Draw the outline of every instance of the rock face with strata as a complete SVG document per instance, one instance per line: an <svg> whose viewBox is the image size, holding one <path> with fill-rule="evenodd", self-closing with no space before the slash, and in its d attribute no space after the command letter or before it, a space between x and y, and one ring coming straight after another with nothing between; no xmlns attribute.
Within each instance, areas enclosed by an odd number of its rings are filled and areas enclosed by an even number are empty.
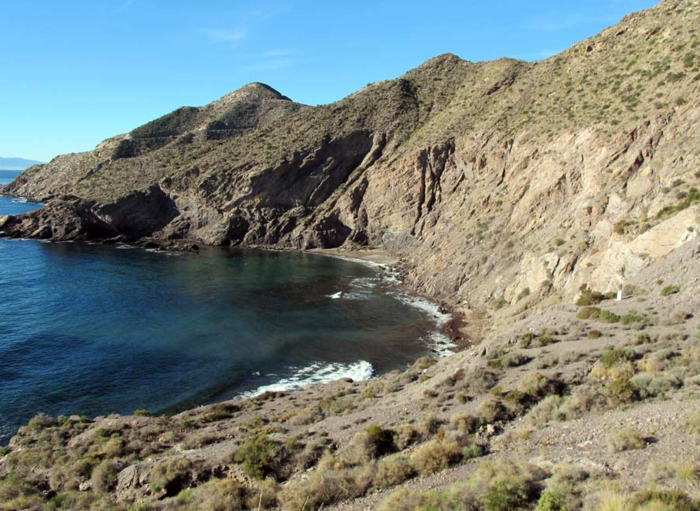
<svg viewBox="0 0 700 511"><path fill-rule="evenodd" d="M263 246L286 249L379 247L402 256L408 283L416 290L467 308L483 308L492 303L520 307L577 293L581 285L608 291L622 286L640 269L696 235L700 158L700 51L692 28L700 25L700 6L696 0L666 0L653 9L627 16L621 23L545 61L529 63L506 59L481 63L466 62L451 54L438 57L394 80L372 84L336 104L314 107L300 106L264 84L251 84L203 108L182 108L129 133L103 142L93 152L61 156L46 165L31 167L3 192L49 202L42 212L11 220L4 234L60 240L122 236L126 239L190 240L211 245Z"/></svg>

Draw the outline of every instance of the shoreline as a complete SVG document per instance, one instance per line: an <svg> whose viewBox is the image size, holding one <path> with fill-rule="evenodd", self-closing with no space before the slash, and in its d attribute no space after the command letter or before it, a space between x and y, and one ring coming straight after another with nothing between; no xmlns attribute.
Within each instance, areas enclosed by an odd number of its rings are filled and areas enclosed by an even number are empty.
<svg viewBox="0 0 700 511"><path fill-rule="evenodd" d="M477 344L463 334L467 328L466 317L462 311L432 297L417 292L404 284L400 279L399 286L407 295L427 302L436 306L439 313L448 315L449 319L443 325L439 325L438 333L446 336L453 345L448 354L439 357L443 358L473 347ZM399 257L391 254L381 249L351 250L346 251L338 249L311 249L309 250L302 250L298 252L309 253L333 257L374 267L394 271L400 275L400 269L396 266L402 261Z"/></svg>
<svg viewBox="0 0 700 511"><path fill-rule="evenodd" d="M42 243L79 243L116 246L121 245L132 248L167 254L184 254L197 255L200 251L200 241L188 239L166 240L147 237L134 240L130 240L120 236L113 238L91 240L87 239L46 240L31 238L20 238L6 235L0 230L0 238L12 241L36 241ZM295 249L258 246L234 247L243 250L263 250L275 252L296 252L331 257L393 272L400 278L402 272L398 266L401 261L400 257L391 254L382 249L348 250L336 249ZM450 316L445 322L438 327L437 333L446 336L453 345L448 349L452 355L476 345L465 333L467 326L466 316L461 310L431 296L420 293L406 285L398 278L398 285L408 296L421 300L437 308L437 313ZM229 248L203 245L202 249Z"/></svg>
<svg viewBox="0 0 700 511"><path fill-rule="evenodd" d="M462 337L458 335L461 316L447 306L430 298L415 292L398 279L390 284L393 290L389 292L392 296L397 294L404 297L401 301L406 305L421 309L428 317L433 326L420 335L420 340L425 343L425 356L441 359L449 357L465 349ZM276 252L293 252L327 256L372 267L380 278L385 271L389 280L394 275L399 278L399 267L400 259L382 250L356 250L344 251L335 249L291 250L270 249L259 247L236 247L242 250L270 250ZM288 383L303 383L294 389L273 389L277 391L295 392L311 386L324 386L350 377L344 373L333 379L323 380L324 372L317 374L306 374L303 379L296 373L287 378L242 392L233 397L208 401L198 405L182 407L175 405L171 414L178 415L204 406L253 397L272 388ZM198 256L198 251L181 251L174 247L191 244L196 246L194 241L180 240L176 242L160 243L159 240L143 239L133 242L112 239L91 241L83 240L63 240L59 241L28 238L0 237L10 241L32 241L51 244L72 243L105 245L120 248L119 243L123 243L125 247L147 251L153 251L166 255L177 253L187 253ZM357 366L363 364L363 359L344 368L337 364L319 364L320 369L326 370L330 367L333 371L350 370L358 374ZM358 379L353 376L354 381L374 380L387 374L382 372ZM12 432L5 441L9 441L17 432ZM220 248L204 246L202 250ZM300 374L309 368L300 368ZM445 339L449 340L451 344L446 344Z"/></svg>

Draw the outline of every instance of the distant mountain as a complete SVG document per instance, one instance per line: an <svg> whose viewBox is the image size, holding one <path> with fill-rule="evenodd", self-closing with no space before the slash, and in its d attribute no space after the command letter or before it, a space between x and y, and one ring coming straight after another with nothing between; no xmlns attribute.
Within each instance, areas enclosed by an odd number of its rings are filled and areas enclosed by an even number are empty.
<svg viewBox="0 0 700 511"><path fill-rule="evenodd" d="M33 165L44 163L39 161L17 158L6 158L0 157L0 169L5 170L17 170L21 171Z"/></svg>

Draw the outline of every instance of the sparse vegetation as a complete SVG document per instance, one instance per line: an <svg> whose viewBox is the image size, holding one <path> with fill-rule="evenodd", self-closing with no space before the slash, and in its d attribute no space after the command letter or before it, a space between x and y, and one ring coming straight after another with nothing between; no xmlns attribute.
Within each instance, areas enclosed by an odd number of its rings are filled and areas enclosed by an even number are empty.
<svg viewBox="0 0 700 511"><path fill-rule="evenodd" d="M609 434L607 438L607 444L610 452L614 453L637 449L642 449L646 446L646 442L643 436L637 431L633 429L624 429L619 431Z"/></svg>
<svg viewBox="0 0 700 511"><path fill-rule="evenodd" d="M664 297L672 295L680 292L680 287L678 286L673 285L669 285L665 287L664 287L661 292L661 296L665 296Z"/></svg>

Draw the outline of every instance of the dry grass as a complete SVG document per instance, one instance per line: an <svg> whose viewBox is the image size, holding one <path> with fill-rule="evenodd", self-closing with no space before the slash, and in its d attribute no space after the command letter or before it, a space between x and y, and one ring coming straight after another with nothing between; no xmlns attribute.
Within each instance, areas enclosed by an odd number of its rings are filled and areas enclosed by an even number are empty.
<svg viewBox="0 0 700 511"><path fill-rule="evenodd" d="M629 428L611 433L606 440L608 449L610 453L616 453L631 450L646 448L646 441L643 435L634 429Z"/></svg>
<svg viewBox="0 0 700 511"><path fill-rule="evenodd" d="M427 475L442 471L460 459L461 455L461 451L460 447L457 443L434 440L422 445L411 457L411 465L418 474Z"/></svg>

